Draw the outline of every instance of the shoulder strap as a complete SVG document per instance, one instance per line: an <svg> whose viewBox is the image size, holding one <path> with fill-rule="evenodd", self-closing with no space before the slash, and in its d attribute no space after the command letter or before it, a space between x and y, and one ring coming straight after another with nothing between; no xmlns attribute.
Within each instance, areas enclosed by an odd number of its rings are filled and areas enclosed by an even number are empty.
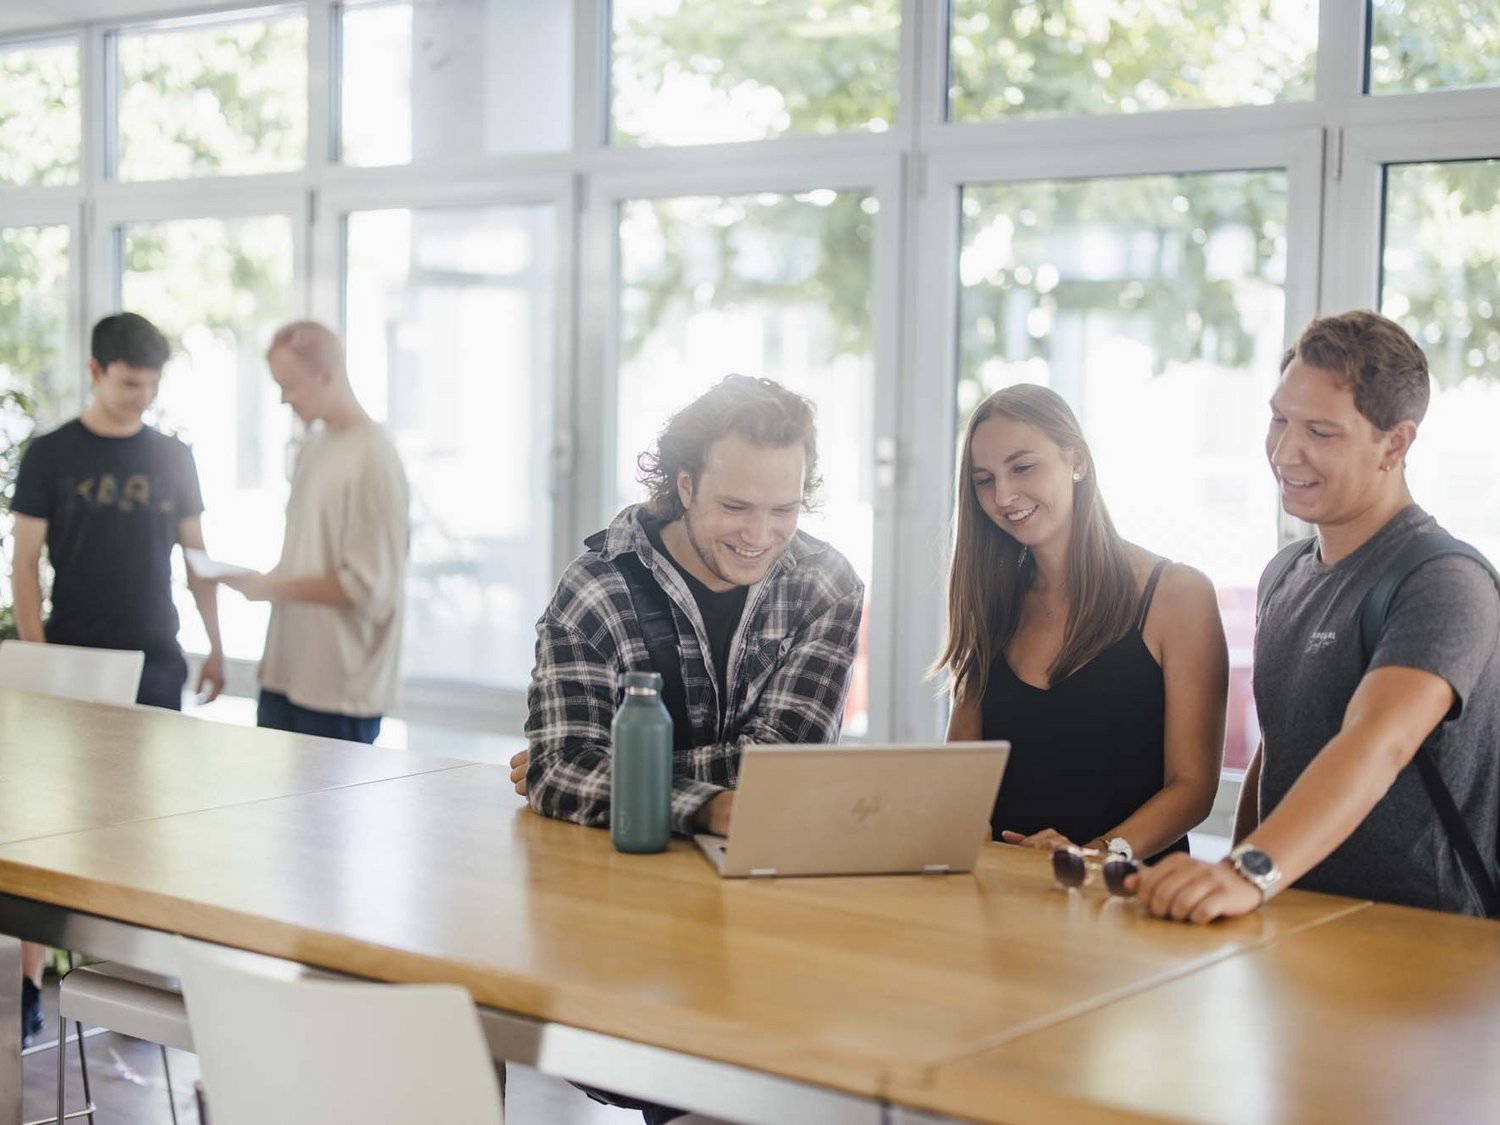
<svg viewBox="0 0 1500 1125"><path fill-rule="evenodd" d="M1471 885L1480 900L1487 917L1500 919L1500 893L1490 872L1490 865L1485 862L1441 773L1428 745L1425 741L1414 756L1419 774Z"/></svg>
<svg viewBox="0 0 1500 1125"><path fill-rule="evenodd" d="M1435 558L1448 555L1460 555L1477 561L1500 587L1500 578L1487 558L1477 549L1445 532L1439 531L1413 537L1387 565L1362 603L1360 621L1361 642L1365 663L1372 658L1396 593L1403 582L1419 567Z"/></svg>
<svg viewBox="0 0 1500 1125"><path fill-rule="evenodd" d="M1373 655L1388 617L1395 594L1407 577L1420 566L1434 558L1455 554L1471 558L1483 565L1500 588L1500 577L1482 552L1444 532L1415 536L1391 560L1361 604L1360 627L1363 660L1367 664ZM1419 747L1414 759L1420 777L1464 870L1488 917L1500 919L1500 892L1491 873L1491 865L1485 862L1449 788L1443 779L1428 740Z"/></svg>
<svg viewBox="0 0 1500 1125"><path fill-rule="evenodd" d="M1144 588L1139 607L1136 622L1136 632L1142 631L1149 613L1157 586L1161 576L1168 563L1168 559L1160 559L1155 565L1149 576Z"/></svg>
<svg viewBox="0 0 1500 1125"><path fill-rule="evenodd" d="M1310 536L1293 542L1282 548L1275 556L1262 575L1257 588L1256 616L1257 622L1263 613L1267 602L1295 562L1314 547L1317 538Z"/></svg>
<svg viewBox="0 0 1500 1125"><path fill-rule="evenodd" d="M680 645L670 600L637 554L623 551L614 557L625 579L640 626L652 669L661 675L663 682L662 699L672 719L674 751L682 754L692 747L692 735L681 668Z"/></svg>

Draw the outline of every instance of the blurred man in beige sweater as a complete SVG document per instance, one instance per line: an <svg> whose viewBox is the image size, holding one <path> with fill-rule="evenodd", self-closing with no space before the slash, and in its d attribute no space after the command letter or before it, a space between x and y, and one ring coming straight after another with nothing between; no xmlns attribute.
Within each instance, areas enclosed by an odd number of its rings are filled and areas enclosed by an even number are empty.
<svg viewBox="0 0 1500 1125"><path fill-rule="evenodd" d="M370 743L378 736L381 717L395 706L404 603L404 582L409 539L408 484L396 448L384 429L364 412L349 383L342 346L329 328L304 320L281 327L271 342L266 358L283 400L310 429L296 462L287 508L287 524L281 558L271 572L228 576L222 581L248 598L273 604L266 644L259 671L260 693L257 722L259 726Z"/></svg>

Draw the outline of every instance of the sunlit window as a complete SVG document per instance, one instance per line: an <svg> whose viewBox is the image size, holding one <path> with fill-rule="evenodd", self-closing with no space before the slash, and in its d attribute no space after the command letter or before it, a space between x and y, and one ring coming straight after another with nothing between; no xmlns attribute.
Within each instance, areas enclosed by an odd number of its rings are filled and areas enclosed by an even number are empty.
<svg viewBox="0 0 1500 1125"><path fill-rule="evenodd" d="M1371 0L1368 86L1371 93L1414 92L1451 88L1500 85L1500 13L1489 0Z"/></svg>
<svg viewBox="0 0 1500 1125"><path fill-rule="evenodd" d="M1276 547L1278 499L1264 458L1262 420L1278 374L1284 323L1286 175L1269 171L972 186L963 192L959 410L962 420L988 392L1020 381L1047 384L1066 398L1079 417L1097 460L1101 491L1120 533L1143 548L1203 570L1217 586L1231 649L1232 681L1226 765L1242 769L1255 749L1258 729L1248 688L1256 581Z"/></svg>
<svg viewBox="0 0 1500 1125"><path fill-rule="evenodd" d="M616 0L612 5L612 139L622 145L675 145L756 140L788 134L825 134L846 131L882 132L894 124L900 33L900 0L773 0L753 4L734 0Z"/></svg>
<svg viewBox="0 0 1500 1125"><path fill-rule="evenodd" d="M1426 352L1434 379L1434 396L1408 463L1413 495L1452 532L1475 543L1493 559L1500 559L1500 460L1494 426L1500 415L1500 250L1500 160L1391 166L1386 172L1382 310L1406 327Z"/></svg>
<svg viewBox="0 0 1500 1125"><path fill-rule="evenodd" d="M241 14L174 21L119 33L113 38L117 76L117 175L120 180L155 180L210 175L265 173L292 170L305 165L307 137L307 18L300 4L247 19Z"/></svg>
<svg viewBox="0 0 1500 1125"><path fill-rule="evenodd" d="M1318 27L1318 0L1244 0L1230 4L1195 4L1164 0L953 0L950 33L950 119L968 121L1042 115L1131 113L1189 107L1251 105L1312 97Z"/></svg>
<svg viewBox="0 0 1500 1125"><path fill-rule="evenodd" d="M276 215L234 219L193 219L128 225L120 232L122 306L148 317L171 338L175 351L165 370L155 418L159 427L184 439L193 449L206 509L202 520L209 549L216 557L266 570L279 559L294 424L265 365L264 352L274 330L290 316L292 307L293 240L291 220ZM264 605L225 593L219 601L225 650L229 656L255 660L261 655L268 612ZM206 652L207 640L184 583L176 586L183 644L189 651Z"/></svg>
<svg viewBox="0 0 1500 1125"><path fill-rule="evenodd" d="M66 369L69 314L70 229L63 225L0 228L0 383L22 391L31 399L43 426L52 427L77 408L81 372Z"/></svg>
<svg viewBox="0 0 1500 1125"><path fill-rule="evenodd" d="M350 375L365 407L386 423L399 448L411 485L412 540L408 572L403 674L409 678L468 682L519 689L527 683L534 656L534 625L557 577L552 564L551 458L555 373L555 211L550 205L356 212L347 219L347 315Z"/></svg>
<svg viewBox="0 0 1500 1125"><path fill-rule="evenodd" d="M342 5L340 109L342 162L363 166L563 149L570 143L572 111L573 3L569 0L360 0Z"/></svg>
<svg viewBox="0 0 1500 1125"><path fill-rule="evenodd" d="M81 142L79 51L75 38L0 46L0 184L27 185L53 185L74 183L78 180Z"/></svg>
<svg viewBox="0 0 1500 1125"><path fill-rule="evenodd" d="M801 527L843 551L867 584L867 606L873 554L872 451L873 386L870 335L871 248L877 201L870 195L817 190L804 193L635 201L622 205L619 228L621 281L616 479L618 508L641 499L635 457L650 446L666 417L731 372L771 377L812 399L818 408L819 459L825 482L819 512L803 517ZM846 730L856 734L866 729L868 702L867 649L863 645L846 715Z"/></svg>

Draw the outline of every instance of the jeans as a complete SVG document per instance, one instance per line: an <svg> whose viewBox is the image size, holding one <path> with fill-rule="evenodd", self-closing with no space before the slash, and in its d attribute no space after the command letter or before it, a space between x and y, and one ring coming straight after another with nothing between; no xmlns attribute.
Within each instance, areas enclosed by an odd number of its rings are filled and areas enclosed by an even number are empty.
<svg viewBox="0 0 1500 1125"><path fill-rule="evenodd" d="M380 731L381 716L359 717L314 710L293 703L284 694L262 690L259 697L256 722L259 727L370 744L374 742Z"/></svg>

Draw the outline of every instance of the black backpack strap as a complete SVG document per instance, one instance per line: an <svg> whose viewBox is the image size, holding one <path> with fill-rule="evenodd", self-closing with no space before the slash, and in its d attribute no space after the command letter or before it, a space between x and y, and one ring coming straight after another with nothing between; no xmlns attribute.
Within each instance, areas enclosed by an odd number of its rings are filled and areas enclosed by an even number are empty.
<svg viewBox="0 0 1500 1125"><path fill-rule="evenodd" d="M1424 563L1445 555L1460 555L1479 561L1500 589L1500 577L1485 556L1476 549L1444 532L1415 536L1389 563L1361 605L1360 628L1364 663L1368 665L1389 615L1394 596L1407 577ZM1414 759L1420 777L1472 887L1489 917L1500 918L1500 891L1438 767L1428 739L1417 749Z"/></svg>
<svg viewBox="0 0 1500 1125"><path fill-rule="evenodd" d="M1500 919L1500 890L1496 886L1488 865L1482 857L1450 790L1442 777L1435 758L1425 741L1414 756L1419 774L1471 885L1480 900L1487 917Z"/></svg>
<svg viewBox="0 0 1500 1125"><path fill-rule="evenodd" d="M1477 549L1445 532L1439 532L1414 536L1388 564L1362 604L1360 626L1364 659L1367 664L1373 656L1380 635L1389 616L1391 605L1400 586L1416 569L1435 558L1450 555L1461 555L1480 563L1500 588L1500 578L1487 558Z"/></svg>
<svg viewBox="0 0 1500 1125"><path fill-rule="evenodd" d="M681 666L680 645L670 600L639 556L632 552L624 552L613 557L625 580L640 626L652 669L661 675L663 682L662 699L672 719L674 752L683 753L692 748L692 738Z"/></svg>
<svg viewBox="0 0 1500 1125"><path fill-rule="evenodd" d="M1256 618L1258 622L1270 597L1277 588L1295 562L1314 547L1316 543L1316 537L1307 537L1295 541L1282 548L1274 557L1260 578L1257 589Z"/></svg>

